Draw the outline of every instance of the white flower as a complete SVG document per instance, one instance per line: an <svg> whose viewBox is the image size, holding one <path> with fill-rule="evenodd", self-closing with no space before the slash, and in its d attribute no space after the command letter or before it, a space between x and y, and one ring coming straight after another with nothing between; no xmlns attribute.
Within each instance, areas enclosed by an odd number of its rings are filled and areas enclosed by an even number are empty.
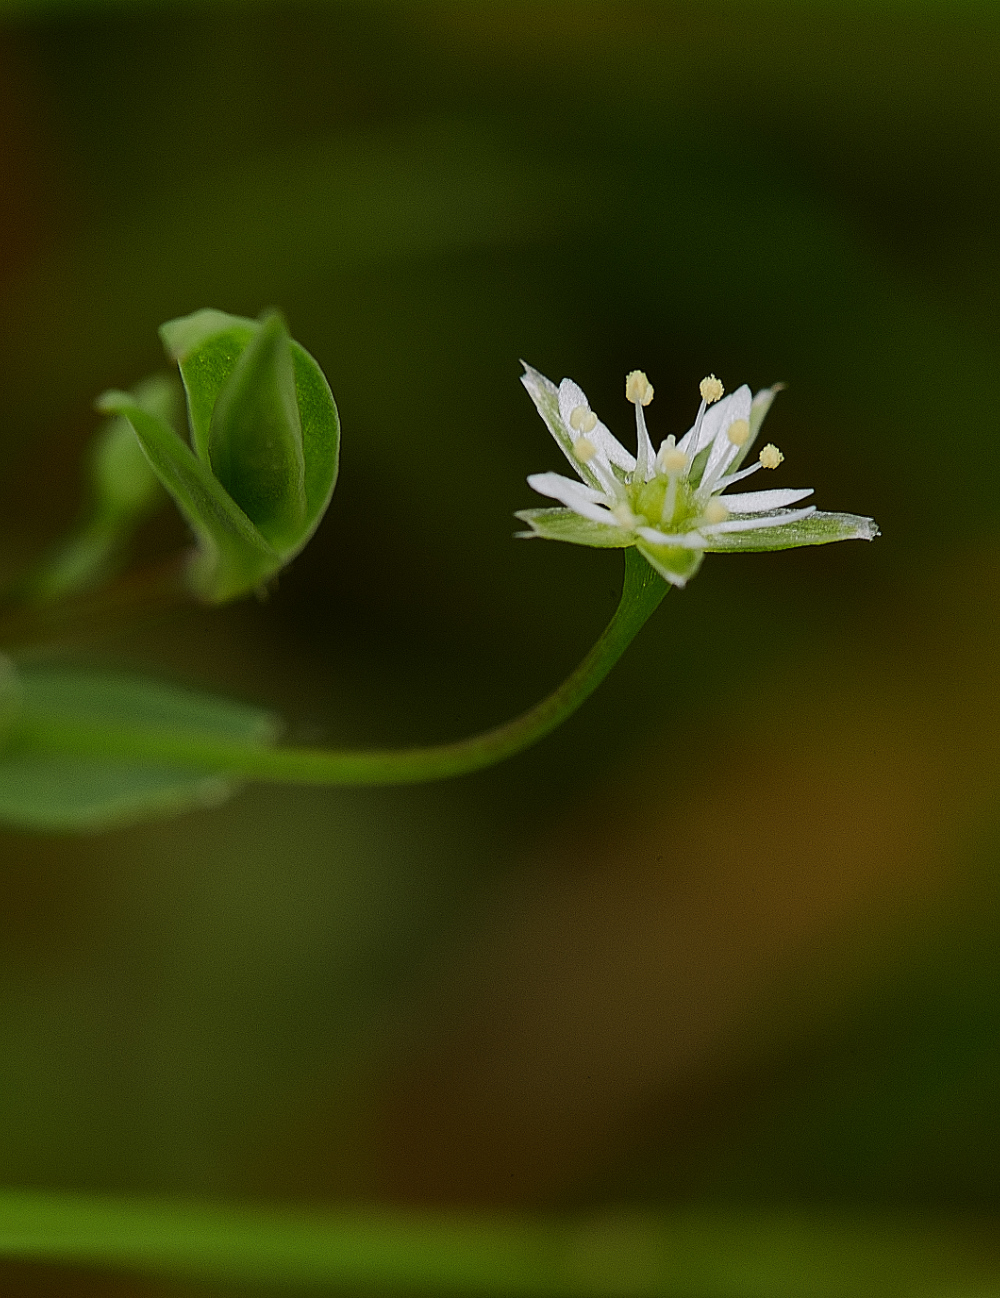
<svg viewBox="0 0 1000 1298"><path fill-rule="evenodd" d="M741 469L780 384L752 395L746 385L724 398L722 384L712 375L701 382L702 401L692 428L679 441L670 435L655 453L646 428L644 409L652 400L653 388L640 370L626 378L626 396L636 407L637 455L628 452L593 412L582 389L566 378L558 387L527 364L522 381L550 431L582 481L551 472L529 476L528 483L535 491L561 502L562 508L530 509L517 514L532 530L518 535L544 537L604 548L637 547L654 569L673 585L682 586L696 572L707 551L774 550L851 539L872 539L879 533L873 519L847 514L818 512L813 505L792 509L813 493L811 489L777 489L722 494L763 468L776 469L784 458L774 445L766 445L753 465Z"/></svg>

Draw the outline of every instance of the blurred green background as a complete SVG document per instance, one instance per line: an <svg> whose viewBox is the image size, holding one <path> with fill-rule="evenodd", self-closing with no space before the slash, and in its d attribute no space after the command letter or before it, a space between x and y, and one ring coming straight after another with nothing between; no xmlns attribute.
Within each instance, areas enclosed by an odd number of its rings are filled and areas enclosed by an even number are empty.
<svg viewBox="0 0 1000 1298"><path fill-rule="evenodd" d="M269 601L72 635L32 654L143 669L281 711L293 742L391 744L461 737L532 704L579 660L616 604L621 555L512 540L514 510L539 503L523 479L561 461L518 382L518 357L581 383L612 428L628 433L622 374L639 365L654 381L653 440L688 427L700 378L788 384L767 425L787 457L779 485L815 485L819 507L875 515L885 535L876 544L710 559L691 588L671 595L601 691L560 733L503 768L445 785L391 792L251 788L220 809L83 838L3 833L0 921L0 1165L4 1184L289 1201L350 1201L556 1209L626 1203L933 1211L978 1221L1000 1207L1000 820L996 601L1000 595L1000 506L989 473L996 459L1000 272L1000 11L990 4L695 0L655 3L23 3L0 8L0 494L4 573L44 550L74 519L94 394L162 368L158 323L206 305L246 315L277 304L330 377L345 425L341 479L326 522ZM9 1293L151 1293L151 1286L8 1266ZM175 549L184 528L167 510L138 540L139 562Z"/></svg>

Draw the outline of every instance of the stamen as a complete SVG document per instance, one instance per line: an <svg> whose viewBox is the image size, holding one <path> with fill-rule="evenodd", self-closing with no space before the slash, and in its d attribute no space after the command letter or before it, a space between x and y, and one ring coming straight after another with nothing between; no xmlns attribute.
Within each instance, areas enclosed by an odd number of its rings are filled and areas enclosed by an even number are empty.
<svg viewBox="0 0 1000 1298"><path fill-rule="evenodd" d="M707 524L712 525L723 522L729 515L729 510L721 500L713 499L707 505L704 512L704 520Z"/></svg>
<svg viewBox="0 0 1000 1298"><path fill-rule="evenodd" d="M657 465L661 472L668 475L682 473L687 463L687 457L685 453L677 449L675 436L671 435L661 444L657 457Z"/></svg>
<svg viewBox="0 0 1000 1298"><path fill-rule="evenodd" d="M762 467L769 469L775 469L782 463L785 458L780 450L774 445L769 443L760 451L759 461Z"/></svg>
<svg viewBox="0 0 1000 1298"><path fill-rule="evenodd" d="M573 452L576 459L585 464L590 462L597 453L597 449L593 442L585 436L580 436L575 442L573 446Z"/></svg>
<svg viewBox="0 0 1000 1298"><path fill-rule="evenodd" d="M639 520L627 503L623 502L615 506L611 511L614 517L619 526L627 530L633 530L637 525Z"/></svg>
<svg viewBox="0 0 1000 1298"><path fill-rule="evenodd" d="M628 401L644 406L649 405L653 398L654 390L644 372L637 370L629 373L626 377L626 383L625 394Z"/></svg>
<svg viewBox="0 0 1000 1298"><path fill-rule="evenodd" d="M569 417L569 424L574 431L586 434L592 432L598 422L596 414L585 406L581 405L574 408Z"/></svg>
<svg viewBox="0 0 1000 1298"><path fill-rule="evenodd" d="M702 380L699 386L702 399L706 405L710 405L719 400L722 396L724 392L724 387L720 380L719 381L713 373Z"/></svg>
<svg viewBox="0 0 1000 1298"><path fill-rule="evenodd" d="M727 433L728 439L734 446L740 447L746 444L750 435L750 427L748 421L741 419L737 419L730 426Z"/></svg>

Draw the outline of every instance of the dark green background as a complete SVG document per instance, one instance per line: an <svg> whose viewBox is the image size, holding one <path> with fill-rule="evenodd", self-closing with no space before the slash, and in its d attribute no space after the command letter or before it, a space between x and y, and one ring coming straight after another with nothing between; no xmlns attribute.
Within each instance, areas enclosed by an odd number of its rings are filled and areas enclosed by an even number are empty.
<svg viewBox="0 0 1000 1298"><path fill-rule="evenodd" d="M275 1198L562 1207L626 1202L924 1208L976 1218L998 1207L1000 1040L997 598L1000 594L997 398L1000 15L991 4L797 3L232 3L8 4L0 36L0 387L4 572L35 556L73 520L94 395L160 367L157 324L205 305L247 315L277 304L331 379L345 427L341 479L326 522L269 601L76 635L36 653L136 667L282 711L292 741L371 744L454 738L508 717L550 689L584 652L615 605L621 555L512 540L512 511L538 503L523 479L561 461L518 382L518 357L580 382L612 428L628 433L622 374L641 365L654 383L653 440L688 426L700 377L712 370L730 386L788 381L767 428L788 457L773 485L815 485L819 507L875 515L880 541L762 556L710 556L696 582L670 597L601 692L555 737L501 769L439 787L363 792L252 788L221 809L83 839L4 834L0 931L0 1175L7 1184ZM166 512L138 538L137 563L182 544L184 527ZM67 1274L10 1271L14 1292L70 1292ZM88 1293L139 1292L92 1280Z"/></svg>

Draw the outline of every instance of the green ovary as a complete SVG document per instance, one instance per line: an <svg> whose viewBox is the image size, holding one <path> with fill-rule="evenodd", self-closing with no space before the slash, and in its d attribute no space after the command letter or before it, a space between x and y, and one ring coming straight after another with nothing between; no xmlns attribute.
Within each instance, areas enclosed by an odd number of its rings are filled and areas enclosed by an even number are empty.
<svg viewBox="0 0 1000 1298"><path fill-rule="evenodd" d="M693 506L693 492L687 480L677 480L672 510L667 518L663 517L664 504L668 496L669 480L658 476L631 492L631 508L635 514L643 516L650 526L661 528L668 532L678 532L686 530L685 521L690 518L693 524L696 511Z"/></svg>

